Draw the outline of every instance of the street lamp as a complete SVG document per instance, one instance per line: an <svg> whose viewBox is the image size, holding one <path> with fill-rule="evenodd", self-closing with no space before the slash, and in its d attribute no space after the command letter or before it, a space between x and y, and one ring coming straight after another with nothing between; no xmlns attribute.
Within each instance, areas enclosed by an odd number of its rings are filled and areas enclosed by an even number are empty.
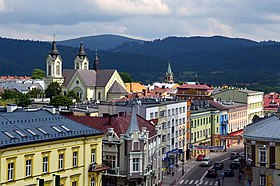
<svg viewBox="0 0 280 186"><path fill-rule="evenodd" d="M182 175L184 175L184 159L183 157L181 161L182 163Z"/></svg>

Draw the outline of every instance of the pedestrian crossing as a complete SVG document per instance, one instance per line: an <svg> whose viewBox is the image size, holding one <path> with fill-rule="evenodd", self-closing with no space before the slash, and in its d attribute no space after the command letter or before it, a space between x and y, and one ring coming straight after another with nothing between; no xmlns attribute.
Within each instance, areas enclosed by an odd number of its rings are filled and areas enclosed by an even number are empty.
<svg viewBox="0 0 280 186"><path fill-rule="evenodd" d="M214 186L218 185L218 181L201 180L181 180L179 184L182 185L201 185L199 186L207 185Z"/></svg>

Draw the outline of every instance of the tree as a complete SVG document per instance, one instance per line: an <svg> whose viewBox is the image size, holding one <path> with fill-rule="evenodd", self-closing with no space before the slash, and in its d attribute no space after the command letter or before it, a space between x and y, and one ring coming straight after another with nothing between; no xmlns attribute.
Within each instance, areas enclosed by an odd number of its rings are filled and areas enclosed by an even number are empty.
<svg viewBox="0 0 280 186"><path fill-rule="evenodd" d="M31 78L34 79L41 79L42 80L45 76L45 72L43 70L39 69L34 69L32 73L32 74Z"/></svg>
<svg viewBox="0 0 280 186"><path fill-rule="evenodd" d="M133 82L133 80L130 75L129 73L125 72L119 72L120 75L122 79L125 83Z"/></svg>
<svg viewBox="0 0 280 186"><path fill-rule="evenodd" d="M59 95L56 96L51 100L50 105L57 106L55 107L61 106L65 106L70 107L68 106L73 105L72 99L68 98L70 97Z"/></svg>
<svg viewBox="0 0 280 186"><path fill-rule="evenodd" d="M28 94L19 93L16 99L16 104L19 106L26 107L30 105L31 104L30 95Z"/></svg>
<svg viewBox="0 0 280 186"><path fill-rule="evenodd" d="M62 90L60 85L56 82L54 82L50 83L50 84L45 91L46 96L47 98L51 98L51 99L56 96L61 94Z"/></svg>
<svg viewBox="0 0 280 186"><path fill-rule="evenodd" d="M4 89L4 90L0 95L3 100L9 100L7 99L14 100L17 98L17 97L19 93L15 90Z"/></svg>
<svg viewBox="0 0 280 186"><path fill-rule="evenodd" d="M79 101L79 98L76 93L72 90L68 92L67 97L74 99L76 99L76 101Z"/></svg>
<svg viewBox="0 0 280 186"><path fill-rule="evenodd" d="M43 91L39 89L33 89L27 93L31 98L39 98L43 97Z"/></svg>

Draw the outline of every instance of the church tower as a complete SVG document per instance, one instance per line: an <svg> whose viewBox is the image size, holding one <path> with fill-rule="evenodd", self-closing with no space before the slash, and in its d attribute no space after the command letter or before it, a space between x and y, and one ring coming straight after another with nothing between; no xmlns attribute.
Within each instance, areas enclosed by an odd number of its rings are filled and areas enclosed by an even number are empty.
<svg viewBox="0 0 280 186"><path fill-rule="evenodd" d="M174 83L173 74L172 70L171 69L171 65L169 61L168 66L168 67L165 77L165 82L168 83Z"/></svg>
<svg viewBox="0 0 280 186"><path fill-rule="evenodd" d="M60 55L58 50L57 50L55 38L52 43L51 51L49 53L46 59L46 76L44 80L45 82L45 87L46 89L48 85L53 82L57 82L61 85L63 83L64 79L62 75L62 59Z"/></svg>
<svg viewBox="0 0 280 186"><path fill-rule="evenodd" d="M83 43L81 41L80 45L79 52L78 52L76 57L74 61L74 69L77 70L79 69L84 70L89 70L89 61L87 57L86 53L84 49Z"/></svg>

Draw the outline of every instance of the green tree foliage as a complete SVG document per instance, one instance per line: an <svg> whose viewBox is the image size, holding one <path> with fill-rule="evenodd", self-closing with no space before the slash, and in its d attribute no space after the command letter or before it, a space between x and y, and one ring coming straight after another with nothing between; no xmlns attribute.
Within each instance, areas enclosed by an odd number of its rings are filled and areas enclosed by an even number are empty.
<svg viewBox="0 0 280 186"><path fill-rule="evenodd" d="M31 104L30 95L28 94L19 93L16 99L16 104L19 106L26 107L30 105Z"/></svg>
<svg viewBox="0 0 280 186"><path fill-rule="evenodd" d="M3 100L16 100L17 97L19 93L17 91L13 90L5 89L0 95Z"/></svg>
<svg viewBox="0 0 280 186"><path fill-rule="evenodd" d="M72 90L68 92L67 97L74 99L76 99L76 101L79 101L80 100L76 93Z"/></svg>
<svg viewBox="0 0 280 186"><path fill-rule="evenodd" d="M122 79L125 83L133 82L133 80L130 75L129 73L125 72L119 72L120 75Z"/></svg>
<svg viewBox="0 0 280 186"><path fill-rule="evenodd" d="M27 93L31 98L42 98L44 94L44 92L42 90L38 89L33 89Z"/></svg>
<svg viewBox="0 0 280 186"><path fill-rule="evenodd" d="M15 100L9 100L11 99L6 100L0 99L0 106L6 106L8 104L15 104L16 103Z"/></svg>
<svg viewBox="0 0 280 186"><path fill-rule="evenodd" d="M44 78L45 74L45 72L43 70L39 69L34 69L32 73L32 74L31 78L34 79L38 79L42 80Z"/></svg>
<svg viewBox="0 0 280 186"><path fill-rule="evenodd" d="M61 94L62 90L60 85L56 82L52 82L47 88L45 91L46 96L47 98L51 98L51 99L56 96Z"/></svg>
<svg viewBox="0 0 280 186"><path fill-rule="evenodd" d="M70 98L66 96L58 95L56 96L51 100L50 105L57 106L55 107L61 106L65 106L70 107L68 106L73 105L73 103L71 99L72 98Z"/></svg>

